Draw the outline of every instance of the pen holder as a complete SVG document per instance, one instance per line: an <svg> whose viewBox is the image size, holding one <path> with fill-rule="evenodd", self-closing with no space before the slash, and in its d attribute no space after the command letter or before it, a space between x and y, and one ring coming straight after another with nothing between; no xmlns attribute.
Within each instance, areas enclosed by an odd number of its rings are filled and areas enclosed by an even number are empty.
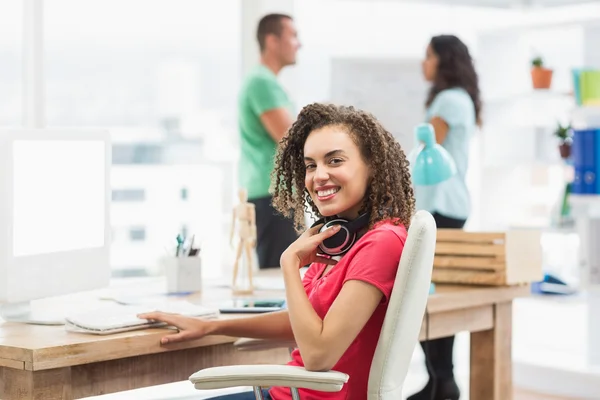
<svg viewBox="0 0 600 400"><path fill-rule="evenodd" d="M168 293L197 292L201 292L202 288L202 268L201 257L169 257L164 259L165 273Z"/></svg>

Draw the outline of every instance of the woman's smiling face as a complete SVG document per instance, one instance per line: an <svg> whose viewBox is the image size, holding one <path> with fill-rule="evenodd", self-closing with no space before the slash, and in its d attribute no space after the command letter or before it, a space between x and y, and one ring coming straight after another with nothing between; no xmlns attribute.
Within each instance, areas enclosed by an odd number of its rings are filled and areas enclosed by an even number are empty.
<svg viewBox="0 0 600 400"><path fill-rule="evenodd" d="M306 169L305 178L305 186L314 203L323 217L336 216L352 220L358 216L366 193L370 175L369 167L365 162L358 147L344 126L332 125L312 131L308 136L304 145L304 160Z"/></svg>

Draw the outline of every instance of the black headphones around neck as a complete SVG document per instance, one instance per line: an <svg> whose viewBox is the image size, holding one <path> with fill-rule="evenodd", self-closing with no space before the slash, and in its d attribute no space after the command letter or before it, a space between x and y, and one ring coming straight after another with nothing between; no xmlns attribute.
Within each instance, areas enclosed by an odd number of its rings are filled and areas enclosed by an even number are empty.
<svg viewBox="0 0 600 400"><path fill-rule="evenodd" d="M320 233L336 225L340 225L340 229L337 233L323 241L319 246L320 252L330 256L340 256L344 254L353 246L357 239L357 233L369 223L370 217L370 213L364 213L352 221L336 217L329 220L326 218L320 219L313 224L312 227L322 223L325 223L319 230Z"/></svg>

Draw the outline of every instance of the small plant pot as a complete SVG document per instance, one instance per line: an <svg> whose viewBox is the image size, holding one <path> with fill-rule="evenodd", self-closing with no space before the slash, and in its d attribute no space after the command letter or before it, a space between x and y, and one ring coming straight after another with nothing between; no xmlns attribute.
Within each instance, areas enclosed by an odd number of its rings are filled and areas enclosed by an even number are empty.
<svg viewBox="0 0 600 400"><path fill-rule="evenodd" d="M552 78L553 74L553 70L541 67L533 67L531 70L531 75L533 87L535 89L549 89L551 86Z"/></svg>
<svg viewBox="0 0 600 400"><path fill-rule="evenodd" d="M570 157L571 155L571 144L569 143L564 142L558 145L559 149L560 155L562 159L566 159Z"/></svg>

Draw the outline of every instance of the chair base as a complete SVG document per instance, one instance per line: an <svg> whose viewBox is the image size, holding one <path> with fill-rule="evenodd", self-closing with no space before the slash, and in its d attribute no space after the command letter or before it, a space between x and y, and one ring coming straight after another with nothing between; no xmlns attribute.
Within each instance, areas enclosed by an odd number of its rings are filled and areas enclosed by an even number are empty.
<svg viewBox="0 0 600 400"><path fill-rule="evenodd" d="M253 390L256 400L264 400L264 398L262 394L262 388L258 386L254 386L256 387L253 387Z"/></svg>
<svg viewBox="0 0 600 400"><path fill-rule="evenodd" d="M262 394L262 388L258 386L254 386L256 387L253 387L253 390L256 400L264 400L264 398ZM292 397L293 400L301 400L299 394L298 389L296 388L290 388Z"/></svg>

